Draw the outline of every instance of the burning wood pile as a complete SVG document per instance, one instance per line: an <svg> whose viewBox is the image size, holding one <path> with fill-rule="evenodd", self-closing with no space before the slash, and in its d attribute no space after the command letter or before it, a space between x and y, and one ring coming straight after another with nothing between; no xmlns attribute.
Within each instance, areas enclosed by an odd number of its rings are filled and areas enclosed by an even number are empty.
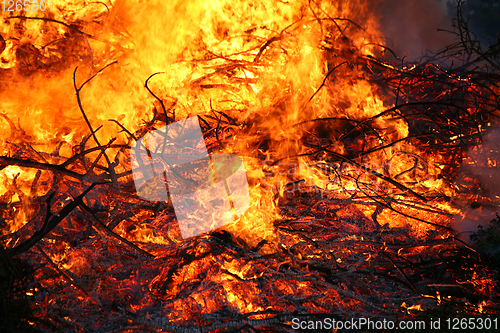
<svg viewBox="0 0 500 333"><path fill-rule="evenodd" d="M456 232L465 221L487 222L494 218L500 194L492 187L499 151L485 139L496 125L499 109L499 46L484 51L471 36L457 6L457 43L421 63L406 63L386 48L368 3L312 0L291 2L171 1L54 2L50 10L4 10L0 35L0 124L2 128L0 166L2 317L1 329L14 332L150 332L295 331L297 322L376 318L394 322L434 315L448 318L498 315L498 267L486 252L477 251L469 239ZM150 155L166 156L168 126L193 118L199 123L208 154L233 154L242 157L251 201L234 222L187 237L172 192L170 173L147 179L134 163L134 146L150 133L160 133L159 149L145 148ZM498 232L494 225L475 235L477 241L496 239ZM149 195L166 190L172 195L154 201ZM233 214L238 200L232 193ZM475 160L478 150L488 154Z"/></svg>

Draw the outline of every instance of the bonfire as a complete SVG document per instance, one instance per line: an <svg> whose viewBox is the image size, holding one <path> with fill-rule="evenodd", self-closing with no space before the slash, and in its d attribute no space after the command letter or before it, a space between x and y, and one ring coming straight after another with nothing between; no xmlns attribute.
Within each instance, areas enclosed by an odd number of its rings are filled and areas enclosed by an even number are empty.
<svg viewBox="0 0 500 333"><path fill-rule="evenodd" d="M0 247L1 332L283 332L350 329L356 331L409 329L472 328L498 329L498 275L499 231L498 152L496 142L500 100L500 50L497 43L486 50L471 34L458 1L454 43L419 61L409 61L389 49L368 1L299 0L295 1L51 1L4 2L0 30Z"/></svg>

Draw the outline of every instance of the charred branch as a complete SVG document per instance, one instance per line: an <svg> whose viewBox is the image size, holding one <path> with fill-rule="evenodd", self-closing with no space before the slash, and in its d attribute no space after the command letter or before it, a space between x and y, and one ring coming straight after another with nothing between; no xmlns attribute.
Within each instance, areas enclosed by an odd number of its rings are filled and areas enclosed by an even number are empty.
<svg viewBox="0 0 500 333"><path fill-rule="evenodd" d="M75 198L72 202L68 204L58 213L54 215L50 212L50 207L51 201L55 193L54 191L47 199L47 212L45 221L43 227L32 235L29 239L15 247L9 250L8 253L11 257L19 254L28 250L35 245L52 230L61 222L77 207L84 204L83 199L96 185L105 184L107 183L94 183L87 188L84 192Z"/></svg>

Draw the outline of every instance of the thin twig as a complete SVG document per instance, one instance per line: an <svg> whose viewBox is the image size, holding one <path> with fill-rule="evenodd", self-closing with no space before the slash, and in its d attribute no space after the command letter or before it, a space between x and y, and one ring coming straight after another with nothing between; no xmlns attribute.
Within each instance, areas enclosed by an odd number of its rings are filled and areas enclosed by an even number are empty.
<svg viewBox="0 0 500 333"><path fill-rule="evenodd" d="M37 17L17 16L10 16L12 17L7 17L3 18L6 20L13 19L24 19L35 20L39 20L56 23L63 25L68 28L77 32L87 37L93 38L93 36L82 31L77 29L73 26L64 22L53 19L41 17Z"/></svg>
<svg viewBox="0 0 500 333"><path fill-rule="evenodd" d="M95 141L99 147L102 147L98 140L96 135L89 120L84 111L80 96L80 93L84 86L105 69L110 66L117 63L117 61L113 61L99 70L82 84L78 88L76 81L76 74L78 67L75 68L73 75L73 80L74 86L76 93L78 105ZM112 182L115 186L119 186L114 168L114 164L110 160L106 153L104 151L104 155L108 164L108 170L110 174Z"/></svg>

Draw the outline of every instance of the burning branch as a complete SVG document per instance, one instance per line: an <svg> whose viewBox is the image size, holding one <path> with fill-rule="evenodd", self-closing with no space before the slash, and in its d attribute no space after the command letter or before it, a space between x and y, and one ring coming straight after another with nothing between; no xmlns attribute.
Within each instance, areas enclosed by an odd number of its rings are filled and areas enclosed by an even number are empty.
<svg viewBox="0 0 500 333"><path fill-rule="evenodd" d="M55 192L51 193L48 197L46 201L47 205L47 212L45 221L43 227L38 231L33 234L29 239L17 246L9 250L8 253L10 256L14 256L24 252L28 250L39 242L43 238L52 230L62 221L77 207L81 205L84 205L83 200L86 194L90 192L96 185L107 184L105 183L94 183L86 189L83 193L78 196L70 203L65 206L58 214L54 215L50 213L50 203L54 196Z"/></svg>
<svg viewBox="0 0 500 333"><path fill-rule="evenodd" d="M4 156L0 156L0 168L5 168L8 166L13 165L44 170L48 170L57 173L61 173L69 176L78 180L82 180L85 175L82 175L67 169L61 165L54 165L47 163L42 163L33 161L14 158Z"/></svg>

